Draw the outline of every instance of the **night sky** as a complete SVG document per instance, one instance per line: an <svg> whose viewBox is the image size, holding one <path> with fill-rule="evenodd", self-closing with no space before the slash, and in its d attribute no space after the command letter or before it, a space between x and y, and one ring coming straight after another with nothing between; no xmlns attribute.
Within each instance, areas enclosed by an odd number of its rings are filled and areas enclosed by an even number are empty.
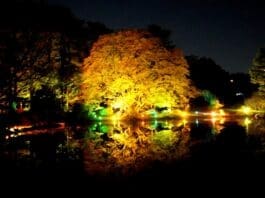
<svg viewBox="0 0 265 198"><path fill-rule="evenodd" d="M93 1L79 0L49 0L53 4L57 4L64 5L70 8L76 16L85 20L102 22L108 27L114 29L129 28L127 27L142 28L150 24L157 24L172 31L171 39L177 47L184 50L185 55L191 55L204 56L212 58L219 65L229 72L247 72L253 58L256 53L258 48L265 46L265 3L261 0L233 0L227 1L207 0L203 1L187 0L109 0L97 0Z"/></svg>

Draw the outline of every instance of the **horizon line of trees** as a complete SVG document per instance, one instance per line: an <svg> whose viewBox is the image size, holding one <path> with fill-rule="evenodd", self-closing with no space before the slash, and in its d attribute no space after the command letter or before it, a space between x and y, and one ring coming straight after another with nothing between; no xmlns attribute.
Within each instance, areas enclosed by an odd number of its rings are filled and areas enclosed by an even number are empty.
<svg viewBox="0 0 265 198"><path fill-rule="evenodd" d="M84 59L89 56L90 50L94 42L102 35L114 32L102 23L96 22L84 21L75 17L69 9L61 6L52 6L40 1L33 1L25 3L24 1L17 1L15 5L11 3L0 3L0 87L0 112L9 111L13 108L17 109L22 108L26 100L31 106L31 110L37 112L42 110L49 111L55 111L57 107L68 111L70 106L79 101L80 95L81 73ZM250 70L250 75L244 73L230 74L214 62L211 58L203 57L198 57L193 55L185 57L189 67L189 72L188 76L199 90L208 90L219 99L224 104L229 106L243 102L245 98L250 97L253 92L258 88L258 95L264 97L264 76L264 48L254 60L254 63ZM155 37L158 37L165 49L172 50L175 46L170 39L170 30L164 29L158 25L152 24L145 29ZM206 100L199 96L196 100L192 101L195 105L202 105ZM253 72L258 66L263 73L260 77L260 72ZM53 104L58 104L56 108Z"/></svg>

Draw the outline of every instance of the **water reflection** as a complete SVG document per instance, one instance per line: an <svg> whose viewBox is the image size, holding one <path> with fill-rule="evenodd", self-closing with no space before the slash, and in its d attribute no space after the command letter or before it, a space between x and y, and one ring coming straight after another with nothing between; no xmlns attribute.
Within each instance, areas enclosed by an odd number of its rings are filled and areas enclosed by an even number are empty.
<svg viewBox="0 0 265 198"><path fill-rule="evenodd" d="M135 123L117 123L115 124L98 122L88 127L85 137L84 158L85 168L88 174L133 174L136 172L147 169L157 163L161 163L165 164L189 157L193 148L206 142L216 142L219 136L222 137L220 134L224 132L229 134L244 130L249 133L252 122L251 118L236 118L214 117L207 119L198 119L198 118L187 120L159 120L143 121ZM232 138L236 145L236 135ZM224 140L231 144L230 138Z"/></svg>
<svg viewBox="0 0 265 198"><path fill-rule="evenodd" d="M207 156L206 154L218 150L228 149L229 151L243 148L246 150L251 148L256 152L264 152L265 135L265 119L256 120L250 117L231 118L227 117L223 118L215 118L203 119L196 118L187 120L153 120L130 123L114 122L116 123L102 122L96 122L86 126L67 126L64 131L42 134L24 133L24 136L17 136L2 141L0 148L1 155L8 167L12 166L36 168L43 167L57 167L56 171L63 167L67 167L73 171L73 167L85 170L86 174L91 175L132 175L138 172L147 170L158 164L170 164L176 161L202 155ZM212 146L202 151L203 146L208 144Z"/></svg>
<svg viewBox="0 0 265 198"><path fill-rule="evenodd" d="M107 123L96 123L93 125L88 127L85 138L84 159L86 170L88 174L132 174L147 167L152 165L152 163L159 161L166 163L185 156L188 151L186 144L189 140L189 128L181 124L177 121L172 120L170 121L163 121L154 120L147 122L142 121L142 122L130 124L120 123L117 125L111 125ZM101 130L103 128L109 130Z"/></svg>

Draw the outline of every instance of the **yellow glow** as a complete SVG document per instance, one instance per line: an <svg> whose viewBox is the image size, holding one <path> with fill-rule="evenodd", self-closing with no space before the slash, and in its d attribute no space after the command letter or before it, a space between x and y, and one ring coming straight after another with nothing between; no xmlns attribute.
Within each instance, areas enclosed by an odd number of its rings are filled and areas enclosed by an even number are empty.
<svg viewBox="0 0 265 198"><path fill-rule="evenodd" d="M224 124L226 120L224 119L226 118L222 117L219 122L220 124Z"/></svg>
<svg viewBox="0 0 265 198"><path fill-rule="evenodd" d="M112 104L112 107L116 109L121 108L123 106L123 102L119 101L116 101L116 102Z"/></svg>
<svg viewBox="0 0 265 198"><path fill-rule="evenodd" d="M179 111L179 113L178 113L180 117L184 118L184 119L188 117L189 113L188 115L188 112L184 111Z"/></svg>
<svg viewBox="0 0 265 198"><path fill-rule="evenodd" d="M219 116L225 116L227 114L223 111L225 110L220 109L219 112Z"/></svg>
<svg viewBox="0 0 265 198"><path fill-rule="evenodd" d="M217 112L213 111L212 110L211 115L212 117L216 117L218 115Z"/></svg>
<svg viewBox="0 0 265 198"><path fill-rule="evenodd" d="M243 114L249 115L251 113L252 109L250 107L246 106L242 106L240 109L240 112L245 113Z"/></svg>
<svg viewBox="0 0 265 198"><path fill-rule="evenodd" d="M211 121L214 126L217 120L217 118L216 117L212 117L211 120Z"/></svg>
<svg viewBox="0 0 265 198"><path fill-rule="evenodd" d="M251 120L249 118L245 118L244 121L244 125L247 126L250 124L251 124Z"/></svg>
<svg viewBox="0 0 265 198"><path fill-rule="evenodd" d="M183 119L182 122L184 126L189 122L185 119Z"/></svg>
<svg viewBox="0 0 265 198"><path fill-rule="evenodd" d="M116 126L118 123L120 119L120 115L119 114L115 114L111 116L111 120L113 125Z"/></svg>
<svg viewBox="0 0 265 198"><path fill-rule="evenodd" d="M218 99L215 103L213 108L218 109L223 107L223 104L220 103Z"/></svg>

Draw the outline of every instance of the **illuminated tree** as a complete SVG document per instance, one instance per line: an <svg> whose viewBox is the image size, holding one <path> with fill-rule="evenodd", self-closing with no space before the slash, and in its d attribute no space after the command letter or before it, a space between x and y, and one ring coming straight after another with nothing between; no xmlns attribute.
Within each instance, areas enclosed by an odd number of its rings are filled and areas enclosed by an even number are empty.
<svg viewBox="0 0 265 198"><path fill-rule="evenodd" d="M81 85L82 98L86 104L94 108L100 108L100 106L109 107L114 111L118 111L124 115L127 113L141 113L152 108L177 109L183 109L188 108L189 98L196 96L196 91L191 84L187 76L189 75L188 66L180 50L176 49L172 50L167 50L162 44L159 39L154 37L148 32L137 30L128 30L102 36L94 43L89 57L85 59L82 75L82 87Z"/></svg>
<svg viewBox="0 0 265 198"><path fill-rule="evenodd" d="M265 94L265 48L261 48L257 53L254 59L253 60L252 65L249 72L251 77L251 81L255 84L258 84L259 88L259 91Z"/></svg>
<svg viewBox="0 0 265 198"><path fill-rule="evenodd" d="M0 97L10 106L14 101L21 100L29 100L34 93L40 90L44 86L48 86L56 94L56 98L60 99L66 111L69 105L73 104L78 99L79 77L79 68L82 64L84 57L86 57L93 42L99 35L111 31L102 24L89 22L85 23L74 16L68 8L50 5L37 1L26 2L25 0L20 2L1 4L1 17L0 22L1 26L0 41L1 48L0 51L0 71L4 72L5 68L9 68L7 72L8 81L2 80ZM16 12L16 15L9 15Z"/></svg>
<svg viewBox="0 0 265 198"><path fill-rule="evenodd" d="M245 101L245 103L254 109L264 111L265 109L265 64L265 48L261 48L258 52L253 60L252 65L249 72L250 74L252 83L258 85L258 91L251 96L250 98Z"/></svg>

